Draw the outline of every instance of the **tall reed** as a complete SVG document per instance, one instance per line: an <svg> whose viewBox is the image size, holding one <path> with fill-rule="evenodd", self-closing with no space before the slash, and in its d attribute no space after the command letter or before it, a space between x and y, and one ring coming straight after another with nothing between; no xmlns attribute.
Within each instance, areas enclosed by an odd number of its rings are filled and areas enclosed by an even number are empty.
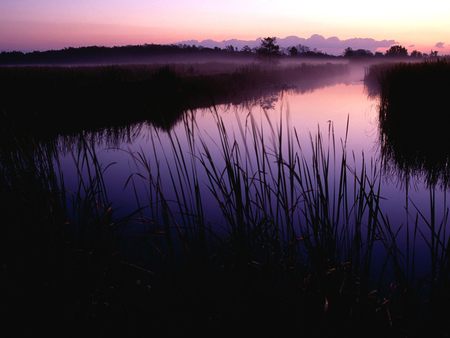
<svg viewBox="0 0 450 338"><path fill-rule="evenodd" d="M44 215L60 215L54 225L65 231L64 244L69 240L74 244L60 251L70 257L83 257L87 265L68 265L69 276L80 275L67 285L81 282L76 294L88 295L83 306L97 314L110 310L94 310L89 297L118 307L140 308L164 321L159 310L172 303L181 308L183 299L194 304L209 304L210 293L225 294L220 312L225 318L238 307L226 297L244 299L249 286L258 301L269 293L272 305L288 304L285 318L315 319L314 325L324 324L324 330L350 325L360 329L368 323L382 323L384 328L404 328L403 319L421 312L421 305L429 301L431 313L439 317L448 294L449 261L448 212L446 196L441 209L434 189L430 189L430 211L424 211L406 196L406 223L395 224L384 210L382 162L349 152L347 148L348 128L343 138L337 139L332 123L324 134L320 129L306 137L290 126L288 113L275 122L267 114L260 120L250 114L243 119L238 117L237 130L231 130L217 112L213 111L216 129L204 131L197 125L193 114L185 115L181 131L164 132L150 127L150 149L136 151L126 150L130 155L136 170L123 185L132 189L137 207L124 219L119 219L109 197L106 176L111 165L101 162L96 150L96 138L85 135L64 148L76 168L76 184L68 187L54 151L42 152L37 149L17 155L1 152L2 192L7 197L20 186L27 192L28 184L15 184L16 177L28 177L23 167L27 154L34 154L31 163L33 180L46 184L42 192L54 191L58 199L41 209ZM119 236L123 236L120 225L131 220L149 227L148 255L159 255L149 263L155 274L148 267L139 267L123 260L115 245ZM416 280L417 249L419 239L425 242L430 254L429 273L424 287ZM144 274L157 291L140 288ZM123 287L138 271L137 287ZM178 324L184 323L184 314L169 317ZM406 244L402 243L400 234L406 230ZM79 316L81 309L76 306L71 311ZM45 224L47 218L35 216ZM49 201L36 194L42 203ZM59 263L74 262L72 258ZM275 317L283 323L287 320Z"/></svg>

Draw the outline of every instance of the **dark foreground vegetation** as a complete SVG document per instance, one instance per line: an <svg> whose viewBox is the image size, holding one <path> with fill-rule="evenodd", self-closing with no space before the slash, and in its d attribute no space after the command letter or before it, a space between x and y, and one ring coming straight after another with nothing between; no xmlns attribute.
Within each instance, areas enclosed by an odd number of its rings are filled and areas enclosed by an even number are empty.
<svg viewBox="0 0 450 338"><path fill-rule="evenodd" d="M446 185L450 182L450 135L447 121L450 114L450 106L448 102L448 93L450 93L450 63L444 60L438 61L410 64L380 65L372 66L366 75L366 82L372 94L380 94L380 133L382 150L387 159L391 160L403 172L411 172L422 173L432 185L439 181Z"/></svg>
<svg viewBox="0 0 450 338"><path fill-rule="evenodd" d="M34 335L38 332L74 337L227 335L286 336L293 333L307 337L449 337L447 319L450 296L450 250L448 236L449 211L446 198L439 209L436 180L429 179L429 210L418 210L405 192L405 221L394 224L385 212L381 164L369 158L359 165L347 154L346 139L335 140L331 124L327 135L313 134L308 145L300 142L299 134L281 121L268 133L249 115L235 136L216 115L217 138L214 150L201 138L189 108L248 100L261 93L295 85L299 91L321 86L346 71L345 65L307 65L294 68L260 67L243 68L229 74L218 73L198 74L193 70L167 67L33 68L1 68L0 204L2 214L0 309L5 331L12 331L17 336ZM413 140L424 131L417 126L442 128L446 106L440 101L449 85L439 74L448 74L448 63L373 67L368 75L381 84L380 128L383 148L389 158L399 144L416 159L423 143ZM122 213L121 206L112 204L105 178L112 164L99 162L95 140L106 139L110 145L136 134L145 122L152 123L148 137L154 152L124 150L136 168L122 185L136 194L135 209ZM169 145L159 157L155 150L163 147L161 126L166 129L178 119L185 127L183 135L168 131ZM76 169L74 177L65 177L62 155L71 160ZM220 225L206 217L210 208L215 208ZM147 190L143 197L136 193L143 185ZM402 130L405 122L412 129Z"/></svg>
<svg viewBox="0 0 450 338"><path fill-rule="evenodd" d="M306 91L338 82L348 71L348 67L342 64L294 65L287 66L254 64L246 66L229 66L222 64L147 66L59 67L16 67L0 68L0 126L6 130L20 131L30 134L54 135L115 126L121 126L142 121L147 121L167 130L176 123L186 111L197 108L208 107L218 104L241 104L284 89Z"/></svg>
<svg viewBox="0 0 450 338"><path fill-rule="evenodd" d="M263 336L284 336L293 332L306 337L399 337L448 336L447 307L450 299L448 242L445 233L448 222L448 210L429 219L418 211L413 212L405 249L396 239L403 225L391 223L383 211L380 168L374 163L355 167L346 153L346 140L334 140L332 128L327 137L312 134L310 146L300 144L296 131L281 125L268 137L252 119L242 129L245 146L238 146L236 136L228 132L218 117L218 149L211 149L200 139L197 143L193 135L199 132L190 118L184 117L189 152L181 151L182 135L170 134L171 145L164 154L175 159L172 164L144 150L128 153L137 170L123 184L130 189L142 184L148 187L148 197L136 200L136 210L119 218L118 207L111 204L104 178L110 165L98 161L94 140L89 137L68 137L56 142L36 142L30 137L11 137L4 141L0 153L0 195L2 202L2 317L17 336L34 334L39 331L67 336L168 336L245 334ZM63 150L70 153L77 170L75 190L66 189L59 154ZM429 269L419 280L415 273L419 232L429 246ZM223 223L222 232L204 216L208 201L213 201ZM160 146L159 131L155 127L150 135L154 149ZM129 252L142 251L146 260L133 260ZM219 151L224 161L214 162L212 151ZM138 234L127 235L130 226L141 229ZM430 194L430 206L436 203L434 195ZM170 181L163 181L162 175L169 175Z"/></svg>

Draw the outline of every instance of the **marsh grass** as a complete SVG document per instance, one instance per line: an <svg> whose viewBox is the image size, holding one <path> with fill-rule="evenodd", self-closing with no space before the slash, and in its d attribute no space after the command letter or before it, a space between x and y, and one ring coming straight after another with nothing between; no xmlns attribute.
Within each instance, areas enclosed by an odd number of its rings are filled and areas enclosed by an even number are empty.
<svg viewBox="0 0 450 338"><path fill-rule="evenodd" d="M448 222L448 209L439 221L411 205L408 216L414 219L410 228L408 224L393 224L383 210L382 183L382 163L364 159L358 163L355 153L348 158L346 146L347 138L336 140L332 124L325 137L320 131L315 135L311 134L307 146L296 131L281 118L275 126L267 116L265 129L250 115L243 121L238 121L239 131L231 133L217 114L216 123L219 137L215 139L216 148L208 143L193 119L185 118L185 134L168 133L169 147L164 147L161 134L155 129L152 134L153 155L158 148L164 149L162 158L148 158L143 150L131 153L137 167L136 174L130 176L128 184L148 186L148 201L139 200L138 205L149 205L152 222L163 219L161 231L174 243L173 235L181 241L181 257L189 257L194 252L199 253L203 266L241 276L242 271L261 269L276 279L287 272L303 289L293 298L314 296L313 303L304 302L291 310L304 313L303 305L308 304L314 313L314 325L327 324L327 330L342 328L344 322L356 330L364 325L379 325L378 330L390 330L405 329L406 321L410 319L406 304L420 312L418 296L412 289L427 293L438 285L447 264L444 253L447 247L445 229ZM431 259L427 286L417 284L414 268L417 236L427 241ZM221 224L209 225L207 210L213 208L220 213ZM408 233L406 249L401 247L397 237L405 228ZM435 212L435 195L430 195L430 208ZM406 203L411 204L407 194Z"/></svg>
<svg viewBox="0 0 450 338"><path fill-rule="evenodd" d="M450 112L449 106L446 101L450 86L448 79L450 75L450 63L445 60L410 64L380 65L371 67L366 75L366 84L375 93L379 93L380 97L379 122L381 150L387 160L393 164L393 169L398 168L397 172L406 176L413 173L422 175L431 186L437 183L447 186L449 182L450 155L448 148L449 141L446 120Z"/></svg>
<svg viewBox="0 0 450 338"><path fill-rule="evenodd" d="M340 81L338 77L348 72L347 65L329 63L320 65L264 66L256 64L232 68L218 65L214 66L217 71L205 69L202 65L194 66L171 65L159 66L42 67L14 67L0 68L0 96L1 124L15 130L17 134L57 135L80 132L87 129L92 131L146 121L164 129L169 129L190 109L208 107L214 104L237 104L288 88L296 88L302 92Z"/></svg>
<svg viewBox="0 0 450 338"><path fill-rule="evenodd" d="M47 297L54 297L54 310L65 309L56 317L79 334L88 330L100 335L157 332L167 336L194 332L215 333L226 328L268 335L289 333L296 324L306 336L381 335L421 334L431 330L440 334L447 333L443 316L448 298L448 208L439 209L435 188L430 189L430 210L421 210L405 195L407 220L402 224L393 224L383 209L386 204L382 190L382 163L347 151L347 134L338 140L330 123L328 130L310 134L306 139L290 126L286 114L274 123L269 116L259 122L252 114L238 121L238 130L231 131L214 110L217 135L214 141L197 126L193 114L184 115L182 132L166 132L151 127L150 150L127 151L136 169L123 184L134 193L137 208L127 217L119 219L109 198L106 176L111 166L99 160L95 137L66 138L62 144L77 171L75 189L67 188L58 159L58 145L21 142L1 151L2 193L10 203L6 206L7 232L4 265L12 284L22 278L18 292L25 301L41 302ZM145 249L150 258L144 266L126 260L119 249L126 227L131 222L147 227ZM415 252L419 241L425 241L431 262L422 281L417 279ZM105 133L120 138L129 137L133 130ZM42 327L49 325L41 308L41 316L36 316ZM399 239L401 232L407 232L405 245ZM35 224L44 224L49 231L44 232ZM12 313L23 314L19 304ZM13 297L7 304L16 305ZM21 228L19 235L10 235ZM145 187L145 196L139 192Z"/></svg>
<svg viewBox="0 0 450 338"><path fill-rule="evenodd" d="M2 308L7 330L11 329L18 335L29 335L35 332L46 332L50 334L60 331L60 325L89 327L91 321L90 314L105 310L95 306L112 284L112 276L122 266L117 255L117 227L127 219L114 217L103 179L106 168L99 163L93 146L85 140L72 148L72 156L78 170L76 190L67 187L59 156L61 150L59 143L37 141L33 138L12 137L3 141L0 153L0 190L3 232L1 249L2 279ZM95 327L103 327L101 322Z"/></svg>

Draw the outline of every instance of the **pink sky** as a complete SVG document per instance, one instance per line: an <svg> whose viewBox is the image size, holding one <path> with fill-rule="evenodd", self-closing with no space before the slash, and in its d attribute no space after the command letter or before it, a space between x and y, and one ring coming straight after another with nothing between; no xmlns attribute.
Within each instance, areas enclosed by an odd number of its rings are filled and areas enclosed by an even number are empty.
<svg viewBox="0 0 450 338"><path fill-rule="evenodd" d="M316 33L326 36L337 36L342 39L357 37L368 37L380 40L393 39L409 48L426 50L437 49L441 54L450 53L450 0L409 0L382 0L368 2L353 0L328 1L270 0L231 0L225 1L207 0L126 0L0 0L0 50L36 50L86 45L114 45L152 43L170 43L192 39L253 39L264 36L284 37L290 35L306 37ZM444 43L441 49L435 47L438 42Z"/></svg>

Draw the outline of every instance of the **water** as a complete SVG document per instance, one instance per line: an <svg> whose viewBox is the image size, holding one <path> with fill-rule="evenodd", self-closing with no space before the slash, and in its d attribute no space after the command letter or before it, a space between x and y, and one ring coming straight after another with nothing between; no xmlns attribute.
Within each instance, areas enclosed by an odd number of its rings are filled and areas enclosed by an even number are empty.
<svg viewBox="0 0 450 338"><path fill-rule="evenodd" d="M315 246L337 246L324 249L334 261L359 260L374 240L373 255L380 268L387 253L400 261L401 266L423 267L423 275L431 267L431 257L439 256L443 252L447 235L440 223L445 216L445 189L438 184L430 190L427 184L427 173L418 165L406 174L404 158L400 169L395 161L396 148L382 147L378 117L378 98L365 88L363 82L364 68L359 66L337 68L325 65L304 78L296 88L277 92L267 88L223 100L239 103L192 110L179 115L180 110L167 109L168 119L153 113L148 121L95 132L81 132L57 114L57 119L69 134L59 136L52 154L58 159L70 210L74 219L87 213L80 206L80 197L89 200L89 205L99 213L92 223L113 222L120 236L123 254L131 261L146 264L151 247L163 253L172 242L177 249L181 247L180 238L206 238L208 243L216 243L217 238L233 238L242 233L262 252L276 240L281 240L283 249L289 252L288 243L297 243L301 251L305 250L304 239L310 239L318 226ZM30 159L29 152L38 149L33 143L54 144L54 134L63 132L36 118L28 121L29 129L47 140L35 139L21 130L4 143L0 157L6 154L4 172L13 173L6 183L13 185L25 178L28 168L21 165ZM114 113L123 108L110 122L126 121L126 115L143 117L138 108L145 105L122 104ZM73 114L74 109L65 115L78 125L78 117L86 123L92 122L92 128L105 122L85 114ZM15 147L15 142L22 137L26 140L17 149L22 155L9 159L7 146ZM26 182L14 189L36 189L40 193L41 176L36 175L36 187ZM345 157L345 194L340 191L341 161ZM382 158L384 149L392 149L387 165ZM376 230L372 233L372 214L378 211ZM148 103L143 92L135 96L125 96ZM81 219L72 223L85 227L89 222ZM109 92L97 102L100 110ZM398 140L402 134L396 135L394 130L390 139ZM429 163L447 163L434 159ZM414 263L420 257L424 264ZM378 182L381 186L378 200ZM342 198L349 204L339 203Z"/></svg>
<svg viewBox="0 0 450 338"><path fill-rule="evenodd" d="M339 84L304 93L297 93L293 91L281 92L245 105L223 105L212 108L194 110L186 113L186 119L195 122L195 146L200 147L200 139L206 142L206 146L212 151L215 162L221 163L221 152L219 132L217 126L217 118L223 121L227 132L239 142L243 142L239 124L244 128L248 124L251 116L266 134L268 146L273 140L270 122L276 130L282 123L285 129L297 130L304 145L304 151L309 152L310 135L315 136L319 130L327 137L329 127L333 125L336 142L345 138L348 120L349 126L347 148L349 153L354 152L358 163L363 152L367 158L378 157L377 100L366 96L363 83L359 81L348 84ZM148 158L150 163L155 164L154 156L159 159L162 167L174 167L172 148L169 135L179 138L184 154L191 153L186 138L185 122L180 121L169 131L164 131L145 124L136 127L134 134L130 139L122 140L114 138L93 136L99 141L95 143L96 154L104 167L111 165L106 172L105 178L110 198L114 205L126 213L135 206L134 193L123 187L131 173L137 173L142 170L142 166L137 167L130 153L142 153ZM62 157L63 170L70 186L70 179L73 187L77 179L71 152ZM164 182L170 178L164 177Z"/></svg>
<svg viewBox="0 0 450 338"><path fill-rule="evenodd" d="M361 72L357 72L337 83L313 90L302 92L292 90L280 92L242 105L223 105L186 112L183 118L169 130L162 130L145 123L130 127L132 132L126 137L107 137L103 134L91 135L94 150L102 168L107 168L103 174L108 196L116 217L120 218L140 210L126 227L121 228L125 250L132 260L141 260L148 238L163 232L163 208L158 194L163 194L171 213L171 227L185 230L199 222L198 218L186 214L198 211L195 201L195 177L198 181L198 188L201 196L202 218L206 227L216 234L224 237L230 232L229 223L210 190L214 187L199 159L205 159L205 147L210 151L212 163L220 170L225 167L220 135L217 125L218 121L222 122L227 134L246 156L242 163L250 173L255 173L255 156L250 139L251 121L264 134L265 146L273 151L277 143L276 135L281 125L283 130L283 151L287 153L287 130L296 131L305 159L311 159L311 139L321 132L326 147L332 147L335 140L337 159L341 157L341 144L345 142L349 169L359 172L364 158L367 169L378 167L381 173L381 209L391 232L387 235L404 255L402 259L406 265L414 261L415 271L423 275L429 270L431 234L445 217L446 199L446 189L438 185L430 188L422 172L408 175L408 182L392 162L385 168L382 159L378 121L378 98L368 96L362 80ZM60 140L61 144L69 145L65 152L61 152L60 159L67 189L75 194L78 188L78 180L73 157L74 151L72 142ZM375 254L380 255L379 266L382 262L387 244L382 241L376 243ZM339 175L339 168L332 167L330 179L333 183ZM435 225L430 223L434 212ZM274 158L271 167L276 167ZM439 236L446 236L444 231Z"/></svg>

